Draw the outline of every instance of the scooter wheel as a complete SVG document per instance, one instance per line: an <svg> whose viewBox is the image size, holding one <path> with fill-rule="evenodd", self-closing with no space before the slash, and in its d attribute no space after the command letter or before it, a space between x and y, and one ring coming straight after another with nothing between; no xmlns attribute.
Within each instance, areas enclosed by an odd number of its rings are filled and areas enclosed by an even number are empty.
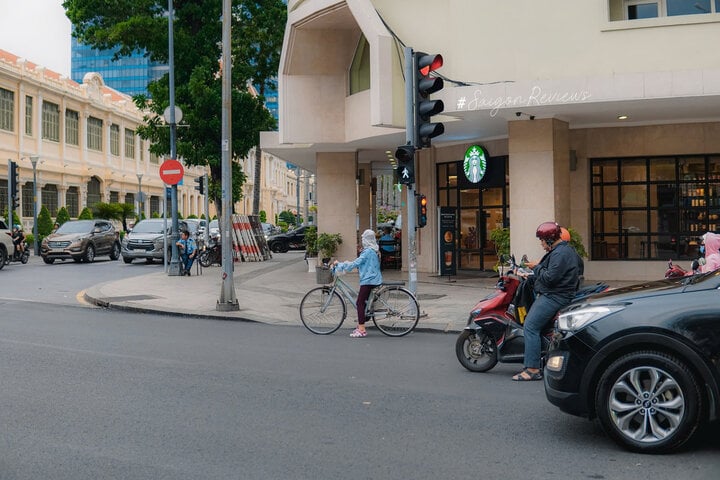
<svg viewBox="0 0 720 480"><path fill-rule="evenodd" d="M472 372L486 372L493 368L498 362L497 349L494 339L489 335L482 331L464 330L459 336L456 342L456 356L463 367Z"/></svg>

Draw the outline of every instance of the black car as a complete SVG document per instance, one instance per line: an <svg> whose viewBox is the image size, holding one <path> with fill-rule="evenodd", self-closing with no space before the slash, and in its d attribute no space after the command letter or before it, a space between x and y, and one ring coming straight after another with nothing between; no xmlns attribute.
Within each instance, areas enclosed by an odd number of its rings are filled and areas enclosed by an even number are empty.
<svg viewBox="0 0 720 480"><path fill-rule="evenodd" d="M287 232L269 236L267 239L268 246L272 252L279 253L284 253L290 250L304 250L306 245L305 238L305 234L306 226L302 226L296 229L287 231Z"/></svg>
<svg viewBox="0 0 720 480"><path fill-rule="evenodd" d="M567 413L598 419L606 432L618 443L633 451L653 453L676 449L689 440L701 424L717 420L720 415L720 271L674 280L665 280L636 285L603 293L563 309L557 317L555 337L548 353L544 378L546 395L549 401Z"/></svg>

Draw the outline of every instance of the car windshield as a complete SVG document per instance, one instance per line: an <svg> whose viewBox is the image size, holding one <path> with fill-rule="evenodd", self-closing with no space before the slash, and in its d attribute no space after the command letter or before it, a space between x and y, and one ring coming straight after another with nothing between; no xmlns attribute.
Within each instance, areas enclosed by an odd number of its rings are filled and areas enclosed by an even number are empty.
<svg viewBox="0 0 720 480"><path fill-rule="evenodd" d="M64 234L85 233L90 232L94 228L95 222L91 220L81 221L67 222L60 226L56 232L58 234Z"/></svg>
<svg viewBox="0 0 720 480"><path fill-rule="evenodd" d="M163 234L163 222L146 222L142 221L135 225L135 227L131 230L135 233L152 233Z"/></svg>
<svg viewBox="0 0 720 480"><path fill-rule="evenodd" d="M219 222L217 219L210 221L209 228L211 229L215 228L215 229L219 228Z"/></svg>

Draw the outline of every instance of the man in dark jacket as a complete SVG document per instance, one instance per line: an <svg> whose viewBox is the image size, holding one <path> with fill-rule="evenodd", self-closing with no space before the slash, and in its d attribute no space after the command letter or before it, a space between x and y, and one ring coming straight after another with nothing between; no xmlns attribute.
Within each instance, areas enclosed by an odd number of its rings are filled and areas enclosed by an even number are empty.
<svg viewBox="0 0 720 480"><path fill-rule="evenodd" d="M512 378L516 381L533 381L542 379L541 364L541 332L552 320L558 311L571 302L577 290L578 282L578 270L577 253L566 241L562 240L560 226L554 222L545 222L539 226L536 232L536 236L542 243L546 253L537 265L531 265L535 277L534 288L537 296L525 320L524 327L524 341L525 345L524 364L524 369Z"/></svg>

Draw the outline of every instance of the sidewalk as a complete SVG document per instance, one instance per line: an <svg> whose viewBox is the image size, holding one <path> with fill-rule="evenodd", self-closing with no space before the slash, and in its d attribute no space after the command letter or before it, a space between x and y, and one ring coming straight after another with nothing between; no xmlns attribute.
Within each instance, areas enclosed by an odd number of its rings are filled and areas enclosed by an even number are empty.
<svg viewBox="0 0 720 480"><path fill-rule="evenodd" d="M306 292L316 286L315 273L308 273L302 252L291 252L283 254L276 254L268 261L235 263L234 284L240 310L231 312L220 312L215 309L222 287L222 269L218 266L204 268L199 276L195 266L191 277L168 276L159 265L156 273L100 284L86 290L85 299L91 303L108 308L228 320L240 320L282 325L301 325L298 307ZM464 328L470 311L477 301L492 291L498 277L477 276L441 277L420 273L417 280L416 294L422 315L416 329L423 331L456 332ZM407 272L389 270L382 272L385 280L407 280ZM353 306L348 306L348 317L342 327L352 328L357 317ZM359 276L354 272L343 278L357 289Z"/></svg>

